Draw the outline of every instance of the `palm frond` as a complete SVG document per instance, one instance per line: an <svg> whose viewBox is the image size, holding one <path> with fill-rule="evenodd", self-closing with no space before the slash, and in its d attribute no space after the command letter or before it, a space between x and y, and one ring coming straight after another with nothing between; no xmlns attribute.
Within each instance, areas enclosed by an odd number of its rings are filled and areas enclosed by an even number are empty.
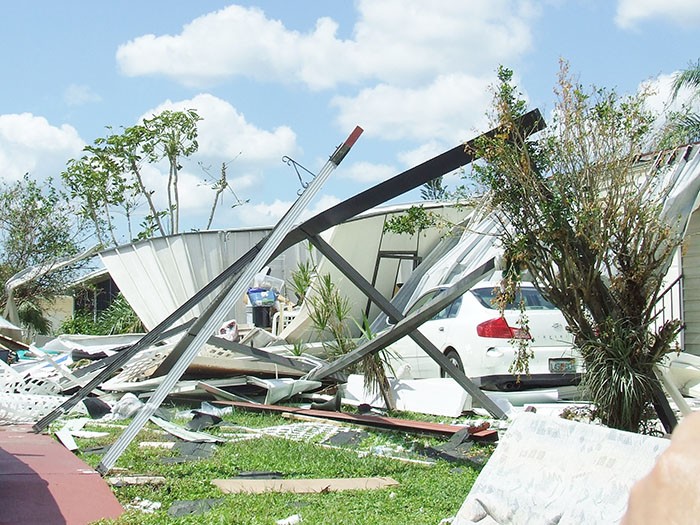
<svg viewBox="0 0 700 525"><path fill-rule="evenodd" d="M695 90L696 94L700 91L700 59L695 63L690 63L688 68L678 73L675 77L672 86L672 99L675 100L680 90L684 87L688 87Z"/></svg>

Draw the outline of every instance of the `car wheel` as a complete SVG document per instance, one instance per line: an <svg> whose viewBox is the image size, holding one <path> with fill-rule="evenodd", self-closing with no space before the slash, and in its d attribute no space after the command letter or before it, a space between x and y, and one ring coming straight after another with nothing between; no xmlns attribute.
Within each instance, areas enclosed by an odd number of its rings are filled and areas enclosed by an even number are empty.
<svg viewBox="0 0 700 525"><path fill-rule="evenodd" d="M459 370L464 373L464 367L461 359L459 355L456 350L451 349L446 352L445 357ZM441 368L441 377L449 377L445 370Z"/></svg>

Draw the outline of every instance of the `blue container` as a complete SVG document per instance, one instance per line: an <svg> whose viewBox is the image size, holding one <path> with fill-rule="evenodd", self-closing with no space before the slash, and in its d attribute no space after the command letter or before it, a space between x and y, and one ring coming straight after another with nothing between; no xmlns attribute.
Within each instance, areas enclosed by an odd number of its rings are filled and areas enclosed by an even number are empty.
<svg viewBox="0 0 700 525"><path fill-rule="evenodd" d="M277 298L277 293L273 290L266 289L262 288L250 288L247 293L250 303L253 307L268 306L273 306Z"/></svg>

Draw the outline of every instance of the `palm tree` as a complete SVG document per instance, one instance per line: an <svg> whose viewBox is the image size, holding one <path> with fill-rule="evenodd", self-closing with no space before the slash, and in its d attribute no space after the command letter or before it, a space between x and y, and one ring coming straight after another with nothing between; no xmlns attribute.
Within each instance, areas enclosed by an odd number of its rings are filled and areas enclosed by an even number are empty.
<svg viewBox="0 0 700 525"><path fill-rule="evenodd" d="M689 88L693 91L688 101L684 103L681 110L672 112L669 116L667 126L665 130L662 145L668 147L700 140L700 114L694 111L691 104L695 99L700 98L700 58L696 63L691 62L687 69L680 71L675 75L672 87L671 100L675 102L682 88Z"/></svg>
<svg viewBox="0 0 700 525"><path fill-rule="evenodd" d="M693 98L700 96L700 59L695 63L690 63L688 68L679 72L675 75L674 81L672 87L672 100L676 99L680 90L684 87L688 87L695 90Z"/></svg>
<svg viewBox="0 0 700 525"><path fill-rule="evenodd" d="M437 200L435 201L445 200L448 196L448 192L444 185L442 175L425 183L421 189L421 196L423 200Z"/></svg>

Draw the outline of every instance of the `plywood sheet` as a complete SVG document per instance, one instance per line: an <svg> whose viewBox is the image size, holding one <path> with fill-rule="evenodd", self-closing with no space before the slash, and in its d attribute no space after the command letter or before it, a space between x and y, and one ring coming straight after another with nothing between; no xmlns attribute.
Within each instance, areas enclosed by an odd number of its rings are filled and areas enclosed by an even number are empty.
<svg viewBox="0 0 700 525"><path fill-rule="evenodd" d="M380 489L399 485L397 481L389 477L372 477L370 478L342 478L308 479L216 479L211 482L225 493L253 493L276 492L307 493L323 493L336 491Z"/></svg>

